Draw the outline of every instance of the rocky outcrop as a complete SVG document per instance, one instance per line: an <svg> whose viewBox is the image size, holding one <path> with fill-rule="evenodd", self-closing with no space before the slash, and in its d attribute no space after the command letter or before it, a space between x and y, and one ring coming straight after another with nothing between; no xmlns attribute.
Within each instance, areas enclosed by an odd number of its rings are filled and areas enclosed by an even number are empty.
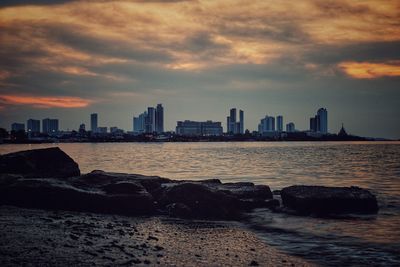
<svg viewBox="0 0 400 267"><path fill-rule="evenodd" d="M80 171L77 163L58 147L54 147L52 148L39 149L16 152L0 156L0 174L18 174L24 177L31 178L63 178L80 175Z"/></svg>
<svg viewBox="0 0 400 267"><path fill-rule="evenodd" d="M209 219L237 219L245 212L258 208L270 208L278 211L279 201L275 199L269 187L265 185L255 185L249 182L223 183L217 179L211 179L199 181L176 181L156 176L145 176L136 174L110 173L98 170L81 176L78 166L71 158L58 148L48 148L7 154L0 157L0 204L14 205L24 207L120 214L126 215L167 214L175 217ZM355 187L346 188L313 186L293 186L282 189L280 193L284 206L301 214L362 213L376 213L378 209L376 198L369 191Z"/></svg>
<svg viewBox="0 0 400 267"><path fill-rule="evenodd" d="M334 187L297 185L284 188L281 191L282 202L284 206L295 211L300 214L314 214L319 215L342 214L348 213L371 214L377 213L378 207L376 197L370 192L368 190L357 187Z"/></svg>

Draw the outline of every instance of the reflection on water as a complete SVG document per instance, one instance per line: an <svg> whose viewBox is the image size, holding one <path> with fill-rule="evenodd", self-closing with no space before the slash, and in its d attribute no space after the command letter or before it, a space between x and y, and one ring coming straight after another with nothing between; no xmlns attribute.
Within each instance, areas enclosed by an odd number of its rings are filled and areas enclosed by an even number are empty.
<svg viewBox="0 0 400 267"><path fill-rule="evenodd" d="M139 173L147 175L157 175L175 179L191 179L218 178L224 181L252 181L256 183L270 185L272 189L279 189L285 186L296 184L305 184L339 186L348 186L355 185L370 189L377 195L381 209L378 216L366 219L324 220L273 214L262 212L254 213L253 228L268 242L292 253L321 261L321 255L325 255L326 261L322 260L322 264L333 265L343 262L351 264L358 263L380 265L400 264L400 142L255 142L228 142L224 143L113 143L81 144L57 144L75 160L79 163L82 172L86 173L94 169L118 172ZM48 145L0 145L0 154L21 150L52 146Z"/></svg>

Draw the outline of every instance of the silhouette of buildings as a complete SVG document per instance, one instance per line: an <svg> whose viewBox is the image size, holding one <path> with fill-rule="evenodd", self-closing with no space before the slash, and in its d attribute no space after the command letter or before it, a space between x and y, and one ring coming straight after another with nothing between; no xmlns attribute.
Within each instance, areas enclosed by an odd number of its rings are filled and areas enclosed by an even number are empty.
<svg viewBox="0 0 400 267"><path fill-rule="evenodd" d="M137 117L133 117L133 130L136 134L147 133L156 133L160 134L164 132L164 109L162 105L163 104L158 104L156 108L152 107L148 107L147 112L146 111L142 113Z"/></svg>
<svg viewBox="0 0 400 267"><path fill-rule="evenodd" d="M98 115L97 113L93 113L93 115L92 113L90 117L91 117L90 123L91 121L91 126L90 128L93 133L97 132L98 124Z"/></svg>
<svg viewBox="0 0 400 267"><path fill-rule="evenodd" d="M277 115L277 130L278 132L282 132L283 130L283 116L279 115L278 117Z"/></svg>
<svg viewBox="0 0 400 267"><path fill-rule="evenodd" d="M237 110L236 108L232 108L231 110L230 108L230 116L227 117L227 133L230 134L244 134L244 114L243 110L240 110L239 113L239 121L237 121Z"/></svg>
<svg viewBox="0 0 400 267"><path fill-rule="evenodd" d="M79 128L79 132L85 132L86 130L86 125L82 123L83 124L80 124Z"/></svg>
<svg viewBox="0 0 400 267"><path fill-rule="evenodd" d="M328 114L326 109L325 108L322 108L318 109L317 113L314 117L310 118L310 131L319 133L326 134L328 133Z"/></svg>
<svg viewBox="0 0 400 267"><path fill-rule="evenodd" d="M27 132L30 133L40 133L40 120L30 119L28 119L27 122Z"/></svg>
<svg viewBox="0 0 400 267"><path fill-rule="evenodd" d="M286 132L291 133L291 132L295 132L296 131L295 128L295 124L293 122L289 122L291 123L286 124Z"/></svg>
<svg viewBox="0 0 400 267"><path fill-rule="evenodd" d="M266 115L260 122L258 126L258 131L260 134L269 133L275 132L275 117L270 116Z"/></svg>
<svg viewBox="0 0 400 267"><path fill-rule="evenodd" d="M218 136L222 135L223 131L222 127L221 122L214 122L209 120L204 122L186 120L184 121L178 121L177 124L176 129L176 133L177 135L188 136Z"/></svg>
<svg viewBox="0 0 400 267"><path fill-rule="evenodd" d="M23 123L12 123L11 126L11 130L14 131L25 131L25 124Z"/></svg>
<svg viewBox="0 0 400 267"><path fill-rule="evenodd" d="M47 118L42 120L42 132L45 133L50 134L54 134L59 132L59 123L58 119L53 119Z"/></svg>
<svg viewBox="0 0 400 267"><path fill-rule="evenodd" d="M159 134L164 132L164 109L162 105L163 104L157 104L155 117L155 131Z"/></svg>

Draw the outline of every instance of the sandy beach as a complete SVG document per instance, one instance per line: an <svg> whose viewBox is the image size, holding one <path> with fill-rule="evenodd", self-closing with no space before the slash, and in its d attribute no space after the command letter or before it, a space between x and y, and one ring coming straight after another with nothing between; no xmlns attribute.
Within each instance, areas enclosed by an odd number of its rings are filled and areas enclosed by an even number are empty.
<svg viewBox="0 0 400 267"><path fill-rule="evenodd" d="M155 217L131 217L73 212L36 210L2 206L0 210L0 266L89 266L97 265L101 266L122 265L128 266L139 265L151 266L155 265L164 266L307 266L314 265L301 259L287 255L265 244L251 232L243 228L240 223L220 221L216 222L173 219L161 216Z"/></svg>

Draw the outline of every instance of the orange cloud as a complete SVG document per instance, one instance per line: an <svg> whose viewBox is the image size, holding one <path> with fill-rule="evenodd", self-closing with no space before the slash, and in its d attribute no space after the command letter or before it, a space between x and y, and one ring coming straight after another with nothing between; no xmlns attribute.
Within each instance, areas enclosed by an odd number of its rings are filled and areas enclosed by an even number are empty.
<svg viewBox="0 0 400 267"><path fill-rule="evenodd" d="M0 100L3 104L22 105L26 105L33 106L39 108L50 108L54 107L63 108L80 108L88 106L93 101L88 100L78 97L53 97L31 96L7 95L0 95Z"/></svg>
<svg viewBox="0 0 400 267"><path fill-rule="evenodd" d="M344 62L339 64L339 67L348 75L354 78L361 79L371 79L383 77L388 76L386 77L391 77L400 76L400 61L391 61L388 63L381 63L359 62Z"/></svg>

